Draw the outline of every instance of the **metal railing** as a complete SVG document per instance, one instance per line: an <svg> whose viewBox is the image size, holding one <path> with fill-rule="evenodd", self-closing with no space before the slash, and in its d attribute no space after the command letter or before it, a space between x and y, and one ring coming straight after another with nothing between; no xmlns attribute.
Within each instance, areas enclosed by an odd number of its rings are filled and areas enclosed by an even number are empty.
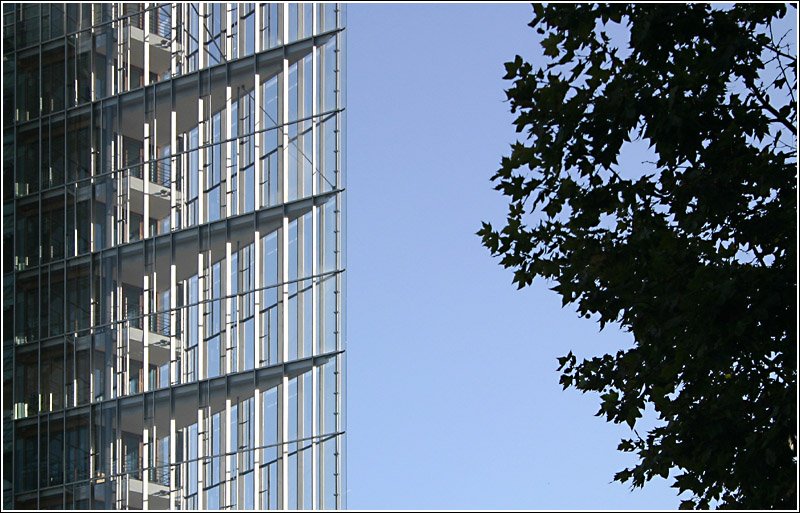
<svg viewBox="0 0 800 513"><path fill-rule="evenodd" d="M143 465L143 461L141 457L132 458L128 455L125 455L122 459L122 465L121 474L129 476L135 479L141 479L141 473Z"/></svg>
<svg viewBox="0 0 800 513"><path fill-rule="evenodd" d="M149 12L150 20L150 32L163 38L169 40L171 33L171 17L168 8L169 7L161 6L153 9Z"/></svg>
<svg viewBox="0 0 800 513"><path fill-rule="evenodd" d="M170 187L171 179L171 164L169 156L166 158L152 162L149 167L150 182L155 183L164 187Z"/></svg>
<svg viewBox="0 0 800 513"><path fill-rule="evenodd" d="M171 336L171 331L170 314L168 313L163 312L159 313L150 314L149 325L149 331L167 337Z"/></svg>
<svg viewBox="0 0 800 513"><path fill-rule="evenodd" d="M170 468L169 464L157 463L155 467L148 468L148 478L151 483L161 485L166 487L170 487Z"/></svg>
<svg viewBox="0 0 800 513"><path fill-rule="evenodd" d="M148 168L148 180L152 183L168 188L171 186L171 165L170 158L165 158L154 161L150 161ZM124 177L132 177L144 179L144 173L143 169L145 164L138 162L128 162L124 168L116 172L122 172Z"/></svg>
<svg viewBox="0 0 800 513"><path fill-rule="evenodd" d="M167 310L148 314L146 326L148 331L167 337L171 337L171 311ZM145 315L143 308L140 304L136 303L128 305L126 318L131 328L143 329L145 325L144 320Z"/></svg>
<svg viewBox="0 0 800 513"><path fill-rule="evenodd" d="M126 319L128 322L130 327L140 329L142 328L142 324L143 309L141 305L137 303L127 305L126 314Z"/></svg>

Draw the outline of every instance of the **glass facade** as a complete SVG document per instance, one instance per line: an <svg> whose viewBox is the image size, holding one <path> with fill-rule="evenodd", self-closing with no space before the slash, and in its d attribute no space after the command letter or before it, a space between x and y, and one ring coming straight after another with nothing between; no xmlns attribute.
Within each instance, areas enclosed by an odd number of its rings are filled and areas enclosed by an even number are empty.
<svg viewBox="0 0 800 513"><path fill-rule="evenodd" d="M34 509L270 509L344 508L344 459L344 10L339 4L187 3L7 4L3 8L3 507Z"/></svg>

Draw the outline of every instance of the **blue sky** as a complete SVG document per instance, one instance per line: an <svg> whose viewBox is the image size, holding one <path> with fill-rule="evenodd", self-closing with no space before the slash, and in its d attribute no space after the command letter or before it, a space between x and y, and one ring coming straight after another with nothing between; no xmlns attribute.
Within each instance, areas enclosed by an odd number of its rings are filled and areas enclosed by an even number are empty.
<svg viewBox="0 0 800 513"><path fill-rule="evenodd" d="M610 326L600 333L596 322L582 319L541 281L519 292L511 282L511 272L501 268L475 236L482 220L502 222L507 203L488 181L516 136L504 94L503 63L518 53L529 59L539 53L535 32L526 26L532 17L530 5L442 5L350 4L347 13L348 331L348 507L353 509L394 508L675 509L680 502L666 480L656 479L642 491L612 481L613 474L636 460L615 450L620 438L630 435L627 426L611 425L596 416L598 397L560 388L556 358L571 350L581 357L600 354L630 345L631 337Z"/></svg>

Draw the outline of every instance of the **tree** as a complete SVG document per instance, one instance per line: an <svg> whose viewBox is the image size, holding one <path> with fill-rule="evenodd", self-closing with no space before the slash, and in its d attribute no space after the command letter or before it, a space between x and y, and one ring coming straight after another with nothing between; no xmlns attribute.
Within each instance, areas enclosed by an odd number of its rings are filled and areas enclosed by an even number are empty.
<svg viewBox="0 0 800 513"><path fill-rule="evenodd" d="M517 130L526 137L514 143L492 180L510 203L504 228L497 230L485 221L477 235L504 267L514 269L513 282L522 288L543 277L581 316L619 325L634 336L632 348L581 361L571 352L559 360L562 386L602 394L598 416L631 426L632 438L622 440L617 450L636 453L636 464L617 473L613 478L639 488L655 476L674 476L674 488L692 494L680 507L795 508L797 501L797 330L796 119L797 59L783 35L774 33L773 22L787 14L786 4L752 4L723 9L701 4L535 5L532 26L541 36L544 63L536 68L519 56L504 65L512 85L507 91ZM660 423L640 436L636 425L648 405L656 412ZM627 165L630 145L648 147L653 161Z"/></svg>

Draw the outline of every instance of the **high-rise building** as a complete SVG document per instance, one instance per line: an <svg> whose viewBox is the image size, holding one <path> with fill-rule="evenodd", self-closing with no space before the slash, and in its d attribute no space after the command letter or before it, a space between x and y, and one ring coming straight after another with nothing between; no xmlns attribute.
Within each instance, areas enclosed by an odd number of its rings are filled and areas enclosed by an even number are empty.
<svg viewBox="0 0 800 513"><path fill-rule="evenodd" d="M232 508L344 508L344 461L344 11L338 4L188 3L3 4L3 508L211 509Z"/></svg>

